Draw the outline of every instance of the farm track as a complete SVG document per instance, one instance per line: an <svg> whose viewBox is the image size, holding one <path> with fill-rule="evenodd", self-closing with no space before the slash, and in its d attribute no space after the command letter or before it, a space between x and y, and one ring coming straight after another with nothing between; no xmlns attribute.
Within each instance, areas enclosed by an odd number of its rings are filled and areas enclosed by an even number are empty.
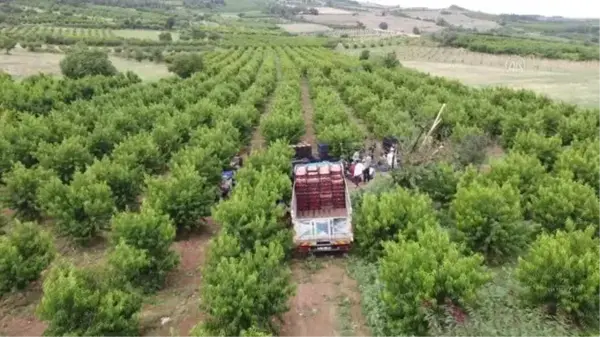
<svg viewBox="0 0 600 337"><path fill-rule="evenodd" d="M267 116L272 109L274 101L274 95L272 92L267 101L260 117L259 123L257 125L254 131L251 139L250 148L250 154L265 147L265 140L260 129L260 126L264 117ZM276 53L275 57L275 61L277 73L277 82L276 86L278 85L281 79L281 69L279 57Z"/></svg>
<svg viewBox="0 0 600 337"><path fill-rule="evenodd" d="M346 268L346 260L342 257L320 257L293 261L292 266L293 277L297 282L297 288L295 296L290 299L290 309L284 316L285 323L281 330L280 335L285 336L371 336L361 311L360 296L357 282L348 275Z"/></svg>
<svg viewBox="0 0 600 337"><path fill-rule="evenodd" d="M316 145L317 139L314 129L313 117L314 111L312 101L310 95L309 87L307 79L304 76L301 81L301 96L303 112L304 122L305 120L306 132L300 140L311 145L313 155L317 155L317 143Z"/></svg>

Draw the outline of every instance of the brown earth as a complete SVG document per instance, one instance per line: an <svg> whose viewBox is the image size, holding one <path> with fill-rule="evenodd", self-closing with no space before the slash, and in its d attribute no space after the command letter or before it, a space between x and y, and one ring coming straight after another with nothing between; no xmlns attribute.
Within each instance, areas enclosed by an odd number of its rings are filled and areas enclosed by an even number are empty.
<svg viewBox="0 0 600 337"><path fill-rule="evenodd" d="M188 336L191 329L204 318L199 308L200 293L199 289L202 278L201 268L205 262L208 244L211 238L217 231L216 225L209 221L208 228L199 233L192 233L186 238L175 242L174 249L180 256L180 262L178 267L168 278L165 288L149 299L143 308L140 320L141 332L143 336ZM163 319L169 322L162 324Z"/></svg>
<svg viewBox="0 0 600 337"><path fill-rule="evenodd" d="M167 336L171 335L188 336L191 328L201 320L203 316L199 309L199 288L202 277L200 269L205 260L207 244L218 228L209 219L202 232L183 235L173 244L173 248L180 256L180 263L175 271L169 275L164 289L146 299L140 315L140 329L142 335L151 336ZM0 300L0 336L41 336L48 325L40 320L35 316L36 308L42 297L42 280L31 283L25 290L3 296ZM76 266L88 266L102 263L108 249L108 243L106 239L100 238L84 248L78 247L63 238L57 238L55 244L60 256L72 261ZM164 318L168 318L169 322L163 325L160 321ZM2 213L11 213L4 209Z"/></svg>
<svg viewBox="0 0 600 337"><path fill-rule="evenodd" d="M305 260L297 260L292 263L293 276L297 283L296 295L290 301L290 310L284 316L284 324L279 335L286 336L371 336L361 312L360 299L357 282L346 273L346 263L343 257L338 258L326 257L313 258L309 257Z"/></svg>

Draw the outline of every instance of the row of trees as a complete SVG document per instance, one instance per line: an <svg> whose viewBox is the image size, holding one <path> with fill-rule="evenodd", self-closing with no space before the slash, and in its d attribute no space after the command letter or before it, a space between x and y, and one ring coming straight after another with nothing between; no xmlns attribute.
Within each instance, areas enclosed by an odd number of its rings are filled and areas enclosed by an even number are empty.
<svg viewBox="0 0 600 337"><path fill-rule="evenodd" d="M535 56L554 59L563 59L579 61L583 61L598 60L600 56L597 46L591 45L586 45L576 42L567 42L551 41L540 39L525 38L506 36L482 34L467 34L451 32L445 32L434 36L434 38L446 46L468 49L472 51L495 54L510 54L526 56Z"/></svg>
<svg viewBox="0 0 600 337"><path fill-rule="evenodd" d="M292 155L291 150L285 141L275 141L266 151L260 152L249 157L244 168L238 171L238 181L231 198L217 206L213 213L214 218L222 227L220 234L211 242L209 258L204 267L204 280L201 289L203 296L202 307L208 314L207 320L197 325L191 332L196 336L221 336L244 335L249 331L261 331L268 335L277 332L276 317L281 322L282 315L288 310L288 300L294 290L291 280L291 272L286 262L291 250L291 231L287 228L284 218L284 207L277 202L290 196L291 184L288 174Z"/></svg>
<svg viewBox="0 0 600 337"><path fill-rule="evenodd" d="M164 110L167 106L148 106L137 100L138 109L155 109L155 115L146 114L143 121L150 131L135 130L102 159L83 169L58 177L51 172L70 166L46 167L45 160L31 168L19 167L28 174L26 181L18 178L19 174L12 170L5 182L9 191L8 207L17 208L21 197L29 198L28 205L33 205L52 217L59 232L85 242L107 228L111 229L112 248L106 263L86 270L63 263L52 269L44 284L44 296L38 310L40 317L50 323L46 333L61 335L67 334L104 335L109 334L134 335L138 333L138 315L142 302L141 294L155 291L163 287L166 274L177 265L178 257L170 249L176 231L198 226L202 218L210 214L210 207L218 200L217 187L222 169L241 146L248 126L257 123L257 108L261 105L268 90L265 80L255 80L258 73L274 73L274 63L263 67L263 50L241 50L232 57L224 54L208 57L208 70L222 68L221 72L210 75L203 73L186 80L161 82L162 87L146 86L137 90L155 88L154 95L164 92L158 99L165 103L172 94L179 95L171 113ZM111 94L82 104L99 106L115 102L120 95ZM76 153L85 153L71 145L69 159L84 159ZM47 174L47 182L37 180L32 170ZM139 121L126 126L144 128ZM140 207L137 200L141 192L144 196ZM187 99L177 89L187 89ZM166 176L158 175L167 169L170 173ZM146 100L157 99L146 95Z"/></svg>
<svg viewBox="0 0 600 337"><path fill-rule="evenodd" d="M76 80L68 79L62 79L42 74L31 76L17 82L7 74L0 74L0 100L4 109L28 113L36 115L48 114L52 109L59 109L66 104L79 100L88 100L95 96L104 94L112 90L136 84L141 82L138 76L133 73L129 72L115 76L90 76Z"/></svg>
<svg viewBox="0 0 600 337"><path fill-rule="evenodd" d="M317 64L341 90L342 96L371 130L380 136L399 135L407 155L411 137L431 124L442 102L447 104L445 117L433 138L452 141L457 148L479 136L495 137L510 151L507 157L492 164L486 172L468 164L480 164L485 155L476 160L405 168L393 174L396 187L387 192L366 194L356 201L354 218L357 249L360 254L377 265L377 290L369 301L377 301L377 313L368 313L374 333L383 335L428 334L432 326L442 325L443 331L463 322L466 312L477 312L476 304L492 275L489 268L518 261L513 279L519 284L519 307L533 306L536 313L543 309L549 314L567 318L578 325L590 325L597 330L595 320L600 312L598 301L598 225L599 221L598 178L600 155L598 143L598 111L555 102L527 91L514 91L506 89L471 89L456 82L430 76L402 68L392 70L372 65L362 70L359 64L310 50L316 59L326 60ZM446 310L451 313L450 321L433 322L429 314ZM339 70L328 71L328 63L334 63Z"/></svg>
<svg viewBox="0 0 600 337"><path fill-rule="evenodd" d="M337 157L345 156L350 157L354 151L362 148L363 142L365 135L350 115L341 99L322 70L318 67L309 67L310 61L316 61L297 52L295 55L295 62L303 64L307 72L313 109L313 121L316 135L319 142L329 144L329 152L332 156ZM330 72L330 68L326 68L325 72Z"/></svg>
<svg viewBox="0 0 600 337"><path fill-rule="evenodd" d="M273 97L272 107L268 115L261 119L260 131L267 143L271 143L279 139L284 139L290 144L297 143L305 132L306 128L303 117L303 112L301 102L301 90L300 86L301 76L299 68L295 65L286 53L280 47L278 55L281 79L276 88Z"/></svg>

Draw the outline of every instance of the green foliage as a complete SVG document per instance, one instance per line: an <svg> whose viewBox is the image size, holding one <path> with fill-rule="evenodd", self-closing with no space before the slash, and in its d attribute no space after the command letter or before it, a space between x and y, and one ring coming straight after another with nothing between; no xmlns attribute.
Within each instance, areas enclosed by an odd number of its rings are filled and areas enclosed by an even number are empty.
<svg viewBox="0 0 600 337"><path fill-rule="evenodd" d="M160 151L157 145L153 140L151 135L147 133L141 133L132 136L126 139L115 148L112 156L114 161L132 168L142 167L147 174L157 174L163 170L164 164Z"/></svg>
<svg viewBox="0 0 600 337"><path fill-rule="evenodd" d="M171 33L167 32L161 32L158 37L159 37L159 40L162 41L171 42L172 40L172 38Z"/></svg>
<svg viewBox="0 0 600 337"><path fill-rule="evenodd" d="M210 315L205 327L219 335L228 336L235 336L240 335L241 331L253 328L270 331L274 330L272 317L279 317L288 311L288 297L292 295L294 288L291 282L291 272L288 267L283 264L284 250L278 243L273 242L266 246L256 245L254 251L246 252L239 257L221 257L217 263L209 266L205 269L202 290L202 307Z"/></svg>
<svg viewBox="0 0 600 337"><path fill-rule="evenodd" d="M58 178L53 177L39 189L39 203L45 213L54 218L57 229L60 234L69 236L76 241L84 243L99 235L101 230L105 229L115 209L110 188L105 182L99 180L91 174L76 172L70 185L63 184Z"/></svg>
<svg viewBox="0 0 600 337"><path fill-rule="evenodd" d="M430 226L419 232L416 241L407 240L402 234L397 242L390 242L384 243L384 254L381 259L380 274L380 279L383 284L383 289L381 295L387 321L385 331L387 335L403 335L408 334L427 335L428 329L424 308L428 307L433 308L439 307L448 301L460 306L473 305L477 297L477 291L488 281L489 275L482 265L483 259L480 255L462 256L462 248L451 242L447 234L440 227Z"/></svg>
<svg viewBox="0 0 600 337"><path fill-rule="evenodd" d="M143 187L143 167L133 167L105 157L101 160L97 160L87 169L86 174L92 174L98 181L105 182L109 187L117 210L122 211L126 209L133 209L137 208L137 197L141 194Z"/></svg>
<svg viewBox="0 0 600 337"><path fill-rule="evenodd" d="M10 54L10 51L15 48L16 44L17 46L17 41L14 37L2 34L5 35L0 38L0 49L5 49L7 55Z"/></svg>
<svg viewBox="0 0 600 337"><path fill-rule="evenodd" d="M457 311L450 307L446 307L442 315L438 312L431 312L428 318L431 336L573 336L577 336L576 332L564 322L556 318L548 317L540 308L525 308L518 297L520 288L513 279L513 274L511 270L507 269L495 273L492 281L482 287L478 295L478 305L475 309L467 308L468 319L464 320L457 320Z"/></svg>
<svg viewBox="0 0 600 337"><path fill-rule="evenodd" d="M139 336L138 325L138 314L142 305L142 297L130 291L117 283L110 283L105 274L85 269L78 269L68 264L60 264L52 269L43 284L43 296L38 307L38 315L42 320L47 322L48 326L43 335L50 336Z"/></svg>
<svg viewBox="0 0 600 337"><path fill-rule="evenodd" d="M457 238L474 252L481 253L488 262L495 263L502 262L519 254L527 245L535 232L536 226L523 221L519 192L510 185L506 184L501 187L494 183L487 186L474 183L466 187L459 188L455 198L452 202L450 210L455 226Z"/></svg>
<svg viewBox="0 0 600 337"><path fill-rule="evenodd" d="M359 60L368 60L370 56L370 51L368 50L364 50L360 52Z"/></svg>
<svg viewBox="0 0 600 337"><path fill-rule="evenodd" d="M559 41L552 41L544 39L517 37L497 36L490 34L458 34L454 33L453 39L444 39L444 45L460 48L465 48L472 51L484 53L497 54L509 54L527 56L535 55L535 56L554 59L581 60L597 60L599 56L598 48L591 46L586 46L581 43L575 43ZM441 40L440 36L435 38ZM556 32L555 27L552 31Z"/></svg>
<svg viewBox="0 0 600 337"><path fill-rule="evenodd" d="M116 275L123 277L124 281L132 283L134 286L143 288L147 293L161 288L168 272L177 265L178 257L170 248L175 236L175 229L168 216L160 214L154 210L143 207L140 213L119 213L112 218L112 240L117 248L112 254L111 265L114 269Z"/></svg>
<svg viewBox="0 0 600 337"><path fill-rule="evenodd" d="M88 50L87 47L77 48L73 51L67 54L64 59L60 62L61 73L66 77L75 79L84 77L97 75L110 76L117 74L117 70L109 59L107 54L100 50Z"/></svg>
<svg viewBox="0 0 600 337"><path fill-rule="evenodd" d="M540 224L546 229L551 231L562 228L569 221L573 221L577 229L583 229L589 226L595 226L597 228L600 221L599 215L600 211L600 204L596 192L590 187L572 180L569 176L558 176L556 177L546 177L537 187L531 196L531 200L528 206L528 213L531 219Z"/></svg>
<svg viewBox="0 0 600 337"><path fill-rule="evenodd" d="M553 234L542 234L532 245L530 250L519 262L516 272L516 276L521 283L525 290L523 296L529 303L537 305L544 305L551 314L562 312L568 314L578 322L595 324L597 329L598 320L597 319L600 312L599 297L600 272L598 268L600 261L600 254L598 250L598 243L594 229L590 227L584 231L558 231Z"/></svg>
<svg viewBox="0 0 600 337"><path fill-rule="evenodd" d="M521 197L521 206L525 207L530 200L530 198L539 184L546 176L546 172L544 168L536 157L513 151L501 159L491 163L491 170L485 177L499 185L507 183L519 190Z"/></svg>
<svg viewBox="0 0 600 337"><path fill-rule="evenodd" d="M294 151L283 141L275 141L266 149L252 154L252 156L248 157L244 165L247 167L251 167L257 170L261 170L263 168L272 167L277 170L277 172L284 174L288 174L292 171L291 161Z"/></svg>
<svg viewBox="0 0 600 337"><path fill-rule="evenodd" d="M204 67L203 59L201 55L197 53L179 53L173 57L172 61L168 66L168 71L174 73L182 78L189 78L193 74L197 72L202 71Z"/></svg>
<svg viewBox="0 0 600 337"><path fill-rule="evenodd" d="M537 157L540 161L548 170L552 169L558 155L561 150L562 141L558 136L548 137L539 134L534 131L524 132L519 131L516 135L511 151L516 151Z"/></svg>
<svg viewBox="0 0 600 337"><path fill-rule="evenodd" d="M392 176L395 184L408 189L416 189L421 192L425 193L439 206L447 206L452 200L456 192L459 176L452 165L444 162L435 163L420 165L412 165L404 167L402 169L392 171Z"/></svg>
<svg viewBox="0 0 600 337"><path fill-rule="evenodd" d="M38 279L41 273L51 262L56 254L51 235L41 230L36 223L29 222L23 223L16 221L11 227L6 235L0 236L0 296L4 293L9 292L14 289L24 289L30 282Z"/></svg>
<svg viewBox="0 0 600 337"><path fill-rule="evenodd" d="M217 196L217 187L208 183L206 177L198 175L193 165L187 164L174 166L167 177L146 177L147 191L144 203L161 213L169 216L178 230L194 228L198 225L202 218L210 214L210 207L215 203Z"/></svg>
<svg viewBox="0 0 600 337"><path fill-rule="evenodd" d="M214 128L200 128L193 132L189 145L196 146L207 150L210 155L216 157L220 162L220 168L226 168L229 164L230 159L237 153L240 146L239 140L240 138L240 132L229 122L223 121L219 121Z"/></svg>
<svg viewBox="0 0 600 337"><path fill-rule="evenodd" d="M288 177L273 170L262 169L263 171L248 170L244 168L238 172L237 177L240 181L233 194L229 199L220 203L212 212L214 220L221 225L224 231L237 237L242 250L249 250L253 248L255 243L266 244L270 242L277 241L287 249L291 244L289 234L284 221L284 209L275 203L284 195L291 195L290 181ZM254 179L249 177L255 175Z"/></svg>
<svg viewBox="0 0 600 337"><path fill-rule="evenodd" d="M430 227L437 227L436 215L432 207L431 199L425 195L409 192L401 187L389 192L385 192L378 196L371 194L364 195L360 208L354 210L354 217L353 215L355 243L361 254L369 259L374 260L381 255L383 243L388 240L395 240L401 234L410 239L415 239L418 231Z"/></svg>
<svg viewBox="0 0 600 337"><path fill-rule="evenodd" d="M70 181L74 173L83 171L87 165L93 161L93 157L86 145L84 138L78 136L64 139L61 143L55 144L44 143L40 144L35 156L38 158L40 166L55 171L60 179L66 184Z"/></svg>
<svg viewBox="0 0 600 337"><path fill-rule="evenodd" d="M385 66L387 68L395 68L400 65L400 63L397 58L397 56L395 52L390 52L386 54L383 59L383 66Z"/></svg>
<svg viewBox="0 0 600 337"><path fill-rule="evenodd" d="M16 211L16 215L20 218L28 220L35 220L40 218L42 211L38 202L37 197L38 190L42 186L54 176L54 172L45 169L40 167L27 168L18 162L13 165L12 170L5 174L2 180L5 186L6 191L2 194L2 198L6 206Z"/></svg>
<svg viewBox="0 0 600 337"><path fill-rule="evenodd" d="M597 138L591 141L573 144L562 151L558 155L554 169L557 172L569 171L573 173L575 179L580 182L584 183L591 187L596 191L600 191L600 178L599 174L600 170L600 143Z"/></svg>

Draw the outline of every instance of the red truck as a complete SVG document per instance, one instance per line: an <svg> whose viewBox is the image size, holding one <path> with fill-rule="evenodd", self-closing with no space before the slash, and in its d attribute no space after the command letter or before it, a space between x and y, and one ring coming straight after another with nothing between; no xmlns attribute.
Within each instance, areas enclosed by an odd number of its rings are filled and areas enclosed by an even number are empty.
<svg viewBox="0 0 600 337"><path fill-rule="evenodd" d="M342 162L336 162L320 161L322 162L304 163L295 165L293 174L294 180L291 202L291 219L294 231L294 243L298 252L305 253L316 251L348 251L353 241L353 234L351 221L352 213L350 198L344 177L344 166Z"/></svg>

